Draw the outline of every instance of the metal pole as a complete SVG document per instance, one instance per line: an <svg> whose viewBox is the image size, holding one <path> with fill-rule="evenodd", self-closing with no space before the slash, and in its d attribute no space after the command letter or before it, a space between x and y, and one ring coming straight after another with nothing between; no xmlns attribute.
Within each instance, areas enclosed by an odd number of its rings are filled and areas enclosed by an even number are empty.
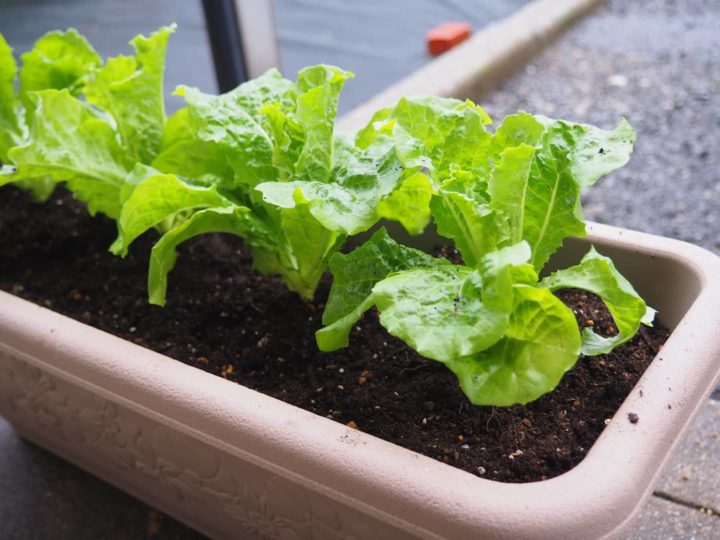
<svg viewBox="0 0 720 540"><path fill-rule="evenodd" d="M217 83L220 92L227 92L248 79L248 74L235 4L234 0L202 0L207 32L211 47L215 69Z"/></svg>

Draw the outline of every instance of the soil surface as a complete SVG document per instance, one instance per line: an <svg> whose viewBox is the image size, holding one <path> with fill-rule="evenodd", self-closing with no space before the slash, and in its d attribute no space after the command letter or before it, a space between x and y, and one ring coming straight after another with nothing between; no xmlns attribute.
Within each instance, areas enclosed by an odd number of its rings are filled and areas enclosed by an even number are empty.
<svg viewBox="0 0 720 540"><path fill-rule="evenodd" d="M316 303L306 304L285 289L280 280L253 272L247 251L237 237L211 234L181 246L177 267L170 276L167 307L161 309L146 302L147 255L155 238L150 234L140 238L124 260L106 251L116 234L114 223L102 217L89 218L83 206L61 190L47 203L39 206L14 187L0 188L0 288L111 333L207 371L486 478L509 482L533 481L560 475L580 462L669 335L665 328L643 328L631 342L602 357L581 358L555 391L526 406L502 408L472 406L462 394L453 374L439 363L423 359L380 327L375 313L368 314L353 331L349 348L332 354L318 352L313 335L319 327L328 281L318 291ZM597 298L578 291L563 291L558 295L573 309L581 326L593 325L600 333L613 334L616 330L607 310ZM623 421L643 422L636 416Z"/></svg>

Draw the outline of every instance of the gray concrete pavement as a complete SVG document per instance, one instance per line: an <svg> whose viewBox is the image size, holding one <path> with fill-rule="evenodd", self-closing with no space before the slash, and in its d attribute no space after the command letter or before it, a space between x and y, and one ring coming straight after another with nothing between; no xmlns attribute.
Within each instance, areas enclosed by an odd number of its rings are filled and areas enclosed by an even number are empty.
<svg viewBox="0 0 720 540"><path fill-rule="evenodd" d="M654 496L643 509L633 526L621 538L625 540L718 540L718 529L717 518L700 512L694 509L658 498Z"/></svg>
<svg viewBox="0 0 720 540"><path fill-rule="evenodd" d="M21 440L7 422L0 417L0 532L0 538L6 540L136 540L145 538L155 540L200 540L204 537L126 494L38 447Z"/></svg>
<svg viewBox="0 0 720 540"><path fill-rule="evenodd" d="M720 137L720 3L709 0L664 1L658 0L612 0L596 14L586 19L483 102L491 116L498 118L519 109L611 128L621 116L626 116L638 133L635 153L627 165L589 190L585 203L587 217L597 221L686 240L720 253Z"/></svg>
<svg viewBox="0 0 720 540"><path fill-rule="evenodd" d="M696 421L693 428L685 438L656 488L658 492L709 510L720 518L720 451L720 401L710 400L706 408Z"/></svg>

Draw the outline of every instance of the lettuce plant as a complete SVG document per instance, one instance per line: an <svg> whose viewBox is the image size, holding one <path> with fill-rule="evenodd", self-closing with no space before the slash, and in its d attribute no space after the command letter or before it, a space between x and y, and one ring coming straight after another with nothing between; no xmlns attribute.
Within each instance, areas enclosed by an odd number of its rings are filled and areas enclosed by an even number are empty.
<svg viewBox="0 0 720 540"><path fill-rule="evenodd" d="M118 221L119 235L111 250L123 256L132 242L146 230L163 224L165 232L152 250L148 280L150 302L162 305L166 300L167 276L176 262L176 246L200 234L219 232L240 235L251 249L255 268L267 274L280 274L289 288L310 300L331 256L340 249L347 237L369 229L382 217L399 221L415 233L418 226L401 201L412 201L416 195L412 188L418 167L403 167L392 142L384 138L360 146L334 133L336 111L343 86L352 74L335 67L320 65L301 70L295 82L284 79L275 69L220 96L204 94L194 88L180 87L176 93L184 97L187 106L169 119L162 140L160 153L152 164L153 170L143 169L126 188Z"/></svg>
<svg viewBox="0 0 720 540"><path fill-rule="evenodd" d="M317 339L319 347L327 352L346 346L352 326L374 305L380 313L380 324L423 356L444 363L458 378L461 388L473 404L502 406L532 401L555 387L581 354L590 356L605 353L632 338L641 323L650 324L654 314L609 259L591 249L578 265L556 272L540 280L539 273L566 237L586 234L579 191L628 161L636 135L624 120L612 131L521 113L507 117L493 134L485 130L490 118L473 103L435 98L403 99L396 107L380 111L356 139L361 146L391 140L404 167L422 167L430 180L431 199L427 209L440 235L452 240L462 256L464 264L456 264L398 244L382 229L352 253L336 255L329 261L334 280ZM581 333L572 312L552 293L563 288L578 288L597 294L607 306L620 331L613 337L602 337L588 328Z"/></svg>
<svg viewBox="0 0 720 540"><path fill-rule="evenodd" d="M18 70L10 48L0 39L0 104L0 159L4 165L0 177L0 185L12 183L32 191L39 201L47 198L60 181L94 214L100 212L117 221L119 234L110 251L124 256L133 240L152 227L162 235L152 252L149 273L150 302L164 304L168 274L176 262L176 246L190 238L215 231L241 235L252 250L255 266L263 272L282 275L289 288L310 299L332 256L348 236L368 229L382 217L399 220L412 232L422 227L408 209L415 195L414 186L426 179L401 166L393 145L380 141L360 147L334 134L334 125L340 91L351 73L327 65L303 69L293 83L274 70L221 96L207 95L193 88L181 87L176 91L188 105L166 120L162 85L165 51L173 27L162 28L149 37L137 36L131 42L136 55L112 57L104 61L76 30L47 33L23 58L17 94L15 89Z"/></svg>
<svg viewBox="0 0 720 540"><path fill-rule="evenodd" d="M1 34L0 37L0 163L9 164L8 152L11 148L23 144L28 136L28 123L32 121L34 106L34 92L51 89L60 90L64 89L75 95L81 90L88 72L101 64L101 59L89 43L74 30L70 28L67 32L54 31L46 34L36 42L32 50L22 55L23 65L19 71L11 49ZM12 180L20 187L29 190L37 201L44 201L49 197L54 189L55 182L49 176L41 175L36 178L26 177ZM7 165L3 170L3 174L10 174L14 170ZM19 77L18 91L15 92L16 81ZM0 180L3 184L9 180Z"/></svg>
<svg viewBox="0 0 720 540"><path fill-rule="evenodd" d="M174 30L173 26L161 28L149 37L139 35L131 41L136 55L111 57L104 63L86 39L73 30L50 32L37 41L33 49L22 55L23 64L19 72L19 92L14 94L17 65L5 40L0 36L0 159L4 163L0 185L14 183L33 192L37 199L44 200L52 193L55 184L63 182L76 198L85 202L91 215L100 212L112 218L119 217L121 190L136 164L149 164L159 152L165 119L162 81L167 40Z"/></svg>

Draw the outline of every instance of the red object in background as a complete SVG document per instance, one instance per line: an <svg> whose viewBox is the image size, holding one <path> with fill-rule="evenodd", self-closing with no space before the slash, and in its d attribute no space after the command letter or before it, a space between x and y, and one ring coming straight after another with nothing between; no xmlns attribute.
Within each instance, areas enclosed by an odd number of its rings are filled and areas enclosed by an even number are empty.
<svg viewBox="0 0 720 540"><path fill-rule="evenodd" d="M447 22L431 29L426 36L426 40L429 54L435 56L443 53L449 50L468 38L471 34L471 28L470 24L462 22Z"/></svg>

